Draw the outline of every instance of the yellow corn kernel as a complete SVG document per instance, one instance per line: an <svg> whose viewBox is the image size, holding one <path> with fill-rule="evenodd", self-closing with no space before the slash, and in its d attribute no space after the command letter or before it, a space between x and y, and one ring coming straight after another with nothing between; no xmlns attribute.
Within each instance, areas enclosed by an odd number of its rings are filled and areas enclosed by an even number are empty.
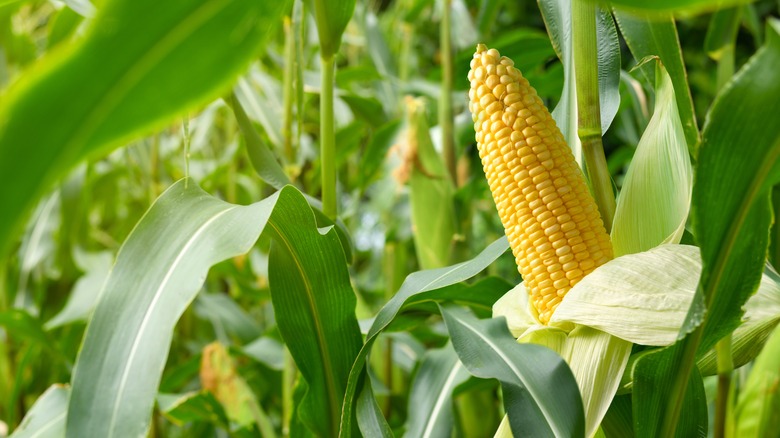
<svg viewBox="0 0 780 438"><path fill-rule="evenodd" d="M612 258L612 247L595 203L589 192L581 171L555 122L536 92L508 58L500 56L498 51L479 44L473 57L468 77L471 84L469 108L473 117L479 151L485 173L520 272L540 321L546 325L563 297L580 279Z"/></svg>

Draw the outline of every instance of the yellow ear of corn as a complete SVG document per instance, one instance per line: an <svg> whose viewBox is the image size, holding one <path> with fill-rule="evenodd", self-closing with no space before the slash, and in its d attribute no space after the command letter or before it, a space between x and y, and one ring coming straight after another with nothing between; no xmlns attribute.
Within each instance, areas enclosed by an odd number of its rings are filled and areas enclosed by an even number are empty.
<svg viewBox="0 0 780 438"><path fill-rule="evenodd" d="M492 194L526 287L541 322L546 324L567 291L583 277L612 258L612 247L595 203L588 190L584 177L554 120L534 89L514 66L512 61L480 43L473 57L468 77L471 84L469 97L479 151Z"/></svg>

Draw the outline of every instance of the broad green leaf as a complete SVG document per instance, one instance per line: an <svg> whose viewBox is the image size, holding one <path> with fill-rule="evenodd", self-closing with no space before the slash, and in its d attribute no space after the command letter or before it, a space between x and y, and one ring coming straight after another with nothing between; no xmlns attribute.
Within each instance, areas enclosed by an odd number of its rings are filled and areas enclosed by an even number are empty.
<svg viewBox="0 0 780 438"><path fill-rule="evenodd" d="M633 387L632 400L635 437L640 438L654 438L664 434L660 429L660 425L670 402L668 395L673 381L672 377L678 372L680 355L682 351L679 343L659 351L648 354L640 358L633 369ZM702 438L707 437L708 418L706 397L701 376L695 365L689 379L682 405L680 417L677 427L675 436L679 438L697 437Z"/></svg>
<svg viewBox="0 0 780 438"><path fill-rule="evenodd" d="M222 406L209 391L205 391L193 392L182 394L159 394L157 397L157 404L160 412L164 415L166 419L179 426L187 423L196 422L208 422L219 426L228 430L229 421Z"/></svg>
<svg viewBox="0 0 780 438"><path fill-rule="evenodd" d="M452 402L453 391L459 385L467 380L470 375L461 363L451 344L448 343L445 347L427 352L421 362L410 389L408 415L405 436L426 438L439 437L446 438L451 436L454 422Z"/></svg>
<svg viewBox="0 0 780 438"><path fill-rule="evenodd" d="M318 229L314 215L303 197L290 198L290 208L275 211L269 232L274 241L269 256L269 283L278 328L309 389L297 409L300 419L311 431L320 436L337 436L342 404L351 367L362 345L362 338L355 314L356 298L351 285L345 258L339 238L332 226L322 231Z"/></svg>
<svg viewBox="0 0 780 438"><path fill-rule="evenodd" d="M656 92L654 113L640 140L626 175L618 201L611 234L611 239L616 256L646 251L663 243L679 243L684 231L690 204L693 179L693 171L688 154L685 137L678 113L674 90L671 79L659 62L656 74Z"/></svg>
<svg viewBox="0 0 780 438"><path fill-rule="evenodd" d="M225 347L217 341L204 347L201 360L200 377L202 387L213 395L224 408L224 413L230 421L235 423L240 427L247 427L256 423L263 437L274 438L276 435L270 420L247 383L237 372L236 366Z"/></svg>
<svg viewBox="0 0 780 438"><path fill-rule="evenodd" d="M749 3L754 0L720 0L716 1L708 0L656 0L652 1L634 0L610 0L611 4L635 11L639 11L651 13L683 13L687 14L696 13L701 13L729 6Z"/></svg>
<svg viewBox="0 0 780 438"><path fill-rule="evenodd" d="M630 13L615 9L614 15L618 25L634 57L638 62L648 56L658 56L669 74L674 87L678 110L685 134L688 149L693 157L697 156L700 137L691 94L689 87L680 44L674 19L668 14L653 16L641 12ZM653 74L654 70L644 66L642 70L648 73L651 84L655 83ZM654 2L644 2L648 4Z"/></svg>
<svg viewBox="0 0 780 438"><path fill-rule="evenodd" d="M718 340L735 329L740 323L743 305L756 289L761 278L768 247L768 232L772 219L770 200L771 187L779 180L777 164L780 154L780 82L771 79L780 68L780 21L770 20L766 43L735 76L716 99L709 113L703 132L702 147L694 183L692 214L694 231L701 248L703 269L697 294L706 306L706 323L699 351L706 351ZM685 334L701 321L705 309L693 305L681 334Z"/></svg>
<svg viewBox="0 0 780 438"><path fill-rule="evenodd" d="M330 59L339 51L342 35L353 14L357 0L308 0L307 3L309 10L313 9L320 43L321 55L323 59Z"/></svg>
<svg viewBox="0 0 780 438"><path fill-rule="evenodd" d="M32 407L27 413L18 428L8 438L60 438L64 436L65 428L65 421L70 390L67 386L55 384L47 389L36 401Z"/></svg>
<svg viewBox="0 0 780 438"><path fill-rule="evenodd" d="M507 330L505 321L501 319L479 320L467 312L455 307L443 307L441 310L455 349L464 365L472 375L482 378L495 378L501 382L504 398L504 407L508 413L510 425L515 436L559 436L576 437L585 435L585 423L582 403L576 381L564 360L547 348L532 344L518 344Z"/></svg>
<svg viewBox="0 0 780 438"><path fill-rule="evenodd" d="M471 260L447 267L436 269L416 272L409 275L399 290L379 312L374 320L363 345L353 364L350 372L343 404L340 429L340 437L351 437L354 421L353 405L357 397L359 386L369 384L365 379L366 358L379 334L387 328L400 313L404 307L421 302L439 299L444 300L453 298L446 293L446 287L467 280L482 271L508 249L508 241L505 237L496 241Z"/></svg>
<svg viewBox="0 0 780 438"><path fill-rule="evenodd" d="M575 44L572 37L572 0L538 0L539 6L554 48L564 67L564 79L563 92L558 104L552 112L553 117L564 136L578 163L582 166L583 160L581 145L577 132L577 102L574 65L574 56ZM599 79L599 101L602 133L607 131L617 113L620 100L619 90L620 68L620 48L615 24L609 12L600 8L597 14L597 40Z"/></svg>
<svg viewBox="0 0 780 438"><path fill-rule="evenodd" d="M780 328L776 328L755 362L745 385L741 390L734 414L736 421L734 436L757 437L776 437L780 436L780 393L780 341Z"/></svg>
<svg viewBox="0 0 780 438"><path fill-rule="evenodd" d="M72 378L72 391L67 424L68 436L137 436L145 433L149 426L151 413L176 321L194 298L204 281L208 268L220 261L247 252L255 242L280 198L287 200L295 190L289 188L255 204L245 207L227 204L203 192L194 182L185 179L171 186L155 203L128 237L120 250L114 267L106 282L85 335Z"/></svg>
<svg viewBox="0 0 780 438"><path fill-rule="evenodd" d="M442 158L435 149L429 133L425 107L421 100L408 99L407 104L408 117L407 148L404 166L408 166L410 174L410 196L412 224L414 228L414 239L418 260L423 269L433 269L448 265L451 256L455 229L454 188Z"/></svg>
<svg viewBox="0 0 780 438"><path fill-rule="evenodd" d="M54 182L85 157L99 156L141 134L161 127L175 118L219 96L255 56L285 8L287 1L263 2L249 0L223 1L219 0L163 2L148 0L112 0L100 8L88 32L82 39L44 57L7 91L0 105L0 183L15 190L0 190L0 201L5 212L0 217L0 252L5 252L30 207Z"/></svg>

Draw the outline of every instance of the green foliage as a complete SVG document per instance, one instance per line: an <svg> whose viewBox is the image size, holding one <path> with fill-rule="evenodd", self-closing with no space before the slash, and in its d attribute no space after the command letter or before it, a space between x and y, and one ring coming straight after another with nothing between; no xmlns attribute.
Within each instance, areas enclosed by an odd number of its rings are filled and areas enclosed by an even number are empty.
<svg viewBox="0 0 780 438"><path fill-rule="evenodd" d="M311 437L392 436L675 436L738 435L769 435L776 430L778 325L780 321L779 228L769 226L779 213L780 26L776 1L608 1L396 0L176 1L0 0L0 383L0 436ZM477 42L499 49L538 91L588 175L601 206L618 197L612 236L616 257L570 289L546 327L535 316L509 246L483 173L467 97L469 64Z"/></svg>

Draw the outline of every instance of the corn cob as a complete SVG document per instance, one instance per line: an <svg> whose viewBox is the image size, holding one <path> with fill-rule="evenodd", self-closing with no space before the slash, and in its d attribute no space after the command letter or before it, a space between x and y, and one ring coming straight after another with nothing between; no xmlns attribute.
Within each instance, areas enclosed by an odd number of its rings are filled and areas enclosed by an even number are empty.
<svg viewBox="0 0 780 438"><path fill-rule="evenodd" d="M565 294L583 277L612 258L612 247L596 205L588 190L584 177L554 120L534 89L514 66L511 59L500 56L498 51L479 44L473 57L468 77L470 81L469 106L473 118L479 152L491 191L520 272L540 322L546 324Z"/></svg>

